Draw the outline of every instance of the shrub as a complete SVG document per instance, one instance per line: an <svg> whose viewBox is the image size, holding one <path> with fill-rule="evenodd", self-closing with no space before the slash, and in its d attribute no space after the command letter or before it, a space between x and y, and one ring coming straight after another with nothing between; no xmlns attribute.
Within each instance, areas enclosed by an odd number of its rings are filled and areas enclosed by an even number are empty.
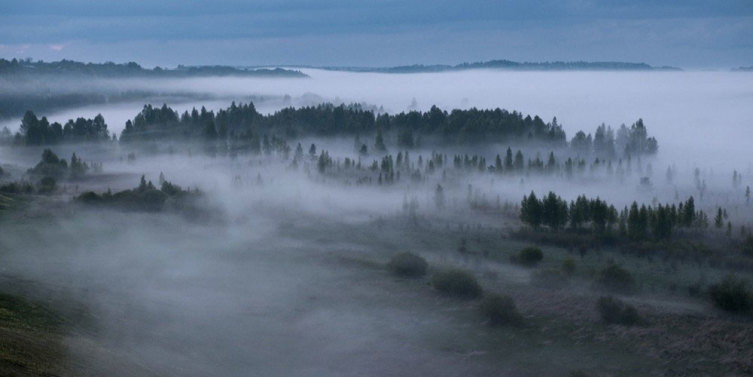
<svg viewBox="0 0 753 377"><path fill-rule="evenodd" d="M30 194L34 191L33 187L30 183L26 182L11 182L4 185L0 186L0 192L8 194Z"/></svg>
<svg viewBox="0 0 753 377"><path fill-rule="evenodd" d="M505 325L520 325L524 319L517 310L515 303L511 297L494 294L490 294L485 296L480 305L480 309L483 316L487 319L489 324L493 326Z"/></svg>
<svg viewBox="0 0 753 377"><path fill-rule="evenodd" d="M432 286L443 294L458 298L466 298L468 299L480 297L483 291L473 275L467 271L453 268L439 271L433 274L431 281Z"/></svg>
<svg viewBox="0 0 753 377"><path fill-rule="evenodd" d="M543 253L540 248L534 247L526 247L520 251L517 257L517 262L522 265L530 267L536 266L543 258Z"/></svg>
<svg viewBox="0 0 753 377"><path fill-rule="evenodd" d="M423 258L415 254L409 252L405 252L396 255L391 259L387 265L387 269L393 274L402 277L421 277L425 275L428 267L427 261Z"/></svg>
<svg viewBox="0 0 753 377"><path fill-rule="evenodd" d="M52 177L48 176L44 176L40 181L38 185L38 191L41 193L50 193L56 190L56 180Z"/></svg>
<svg viewBox="0 0 753 377"><path fill-rule="evenodd" d="M567 275L569 276L573 276L575 274L576 270L576 263L574 259L572 258L568 258L563 261L563 262L561 267L563 272Z"/></svg>
<svg viewBox="0 0 753 377"><path fill-rule="evenodd" d="M741 248L744 255L753 256L753 236L748 236L742 243Z"/></svg>
<svg viewBox="0 0 753 377"><path fill-rule="evenodd" d="M581 370L573 370L568 373L568 377L588 377L588 374L585 372Z"/></svg>
<svg viewBox="0 0 753 377"><path fill-rule="evenodd" d="M600 272L596 283L601 287L605 289L616 293L627 294L633 293L636 288L635 280L630 272L617 264L611 264Z"/></svg>
<svg viewBox="0 0 753 377"><path fill-rule="evenodd" d="M710 287L709 292L713 303L718 307L724 310L734 312L745 312L750 310L753 306L753 295L749 289L747 281L732 275L727 275L719 284L715 284Z"/></svg>
<svg viewBox="0 0 753 377"><path fill-rule="evenodd" d="M642 322L640 317L634 306L627 304L616 298L610 296L600 297L597 302L597 308L603 321L608 324L617 324L629 326L641 323Z"/></svg>

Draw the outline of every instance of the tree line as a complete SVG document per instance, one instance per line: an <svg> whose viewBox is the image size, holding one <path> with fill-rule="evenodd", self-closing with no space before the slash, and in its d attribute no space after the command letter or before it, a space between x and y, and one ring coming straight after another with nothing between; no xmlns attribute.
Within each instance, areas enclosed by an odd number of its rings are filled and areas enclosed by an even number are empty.
<svg viewBox="0 0 753 377"><path fill-rule="evenodd" d="M169 207L176 209L186 209L193 206L193 201L203 194L197 189L192 190L183 188L166 180L163 174L160 174L159 181L159 189L151 181L147 181L144 176L141 177L140 183L136 188L113 193L109 190L101 194L90 191L84 193L74 198L77 202L93 206L112 207L136 211L157 212Z"/></svg>
<svg viewBox="0 0 753 377"><path fill-rule="evenodd" d="M358 139L363 135L376 135L374 145L363 143L357 147L367 153L370 147L378 152L385 151L384 134L394 135L398 148L413 148L425 139L456 144L465 144L477 142L501 142L514 141L543 143L558 147L567 146L566 134L556 118L547 123L538 117L501 109L483 110L474 108L465 110L456 109L448 112L434 106L426 112L414 111L388 114L365 108L360 104L344 105L323 104L298 108L288 107L269 115L259 114L252 103L238 105L234 103L228 108L214 112L201 108L179 114L167 106L157 107L146 105L132 121L128 121L121 137L125 141L172 139L195 139L224 142L229 148L246 148L266 134L290 139L303 136L334 136L353 135ZM608 159L657 153L658 144L655 138L649 137L644 122L640 119L628 127L623 125L616 131L604 125L600 126L592 136L581 131L569 142L575 153Z"/></svg>
<svg viewBox="0 0 753 377"><path fill-rule="evenodd" d="M708 216L702 211L697 211L693 197L677 204L659 204L655 206L638 205L637 201L620 211L600 198L590 199L582 195L569 203L552 191L540 199L532 192L521 200L520 217L522 222L536 230L547 228L553 231L570 230L576 231L591 230L599 234L617 233L633 241L669 239L676 228L708 228Z"/></svg>
<svg viewBox="0 0 753 377"><path fill-rule="evenodd" d="M337 106L329 104L297 108L289 107L266 116L257 112L253 103L237 105L233 103L230 107L215 113L204 108L179 114L165 105L157 108L147 104L132 121L127 122L121 137L124 141L166 139L184 139L223 140L241 144L265 134L273 134L288 138L306 136L373 135L380 133L394 133L399 146L408 148L416 146L420 137L433 137L442 141L466 143L476 141L529 140L542 142L565 143L565 133L555 121L547 123L538 117L524 116L520 113L500 109L488 110L471 109L465 110L442 111L435 106L426 112L413 111L396 114L377 113L358 104ZM378 142L373 146L378 150L382 146Z"/></svg>
<svg viewBox="0 0 753 377"><path fill-rule="evenodd" d="M119 64L114 62L96 63L86 63L63 59L59 61L48 62L40 61L35 62L30 59L14 60L0 59L0 75L4 76L23 75L71 75L105 77L181 77L204 76L265 76L288 77L309 77L300 71L277 68L271 69L244 69L227 66L186 66L180 65L174 69L163 68L158 66L152 69L144 68L137 63L131 62Z"/></svg>
<svg viewBox="0 0 753 377"><path fill-rule="evenodd" d="M127 121L119 139L124 143L143 141L200 141L218 151L231 153L258 152L261 148L265 138L284 140L307 136L354 136L360 154L371 152L383 153L387 151L385 134L393 135L398 148L409 149L417 146L423 141L435 141L453 144L500 142L530 142L548 145L553 148L570 147L576 156L609 159L656 153L658 146L656 139L648 136L646 128L640 119L630 127L622 125L616 132L602 124L591 137L580 130L568 144L565 132L555 118L547 123L540 118L500 109L486 110L475 109L444 111L434 106L427 112L414 111L388 114L365 108L358 104L337 106L329 104L298 108L288 107L269 115L259 114L253 103L239 104L233 102L230 107L214 112L203 107L180 114L166 105L160 106L145 105L133 119ZM63 125L48 122L45 117L39 118L29 110L25 115L15 139L17 143L29 145L49 145L70 141L103 141L111 138L104 120L100 114L93 119L78 118ZM373 144L362 140L361 135L375 138ZM505 164L513 157L507 154Z"/></svg>
<svg viewBox="0 0 753 377"><path fill-rule="evenodd" d="M84 142L92 142L107 141L111 140L107 125L102 115L99 114L92 119L88 119L80 117L75 120L70 119L63 125L57 122L50 123L46 117L39 118L31 111L27 111L22 119L19 130L13 139L16 144L29 145L54 145L63 143ZM9 130L3 129L2 135L5 140L11 138Z"/></svg>

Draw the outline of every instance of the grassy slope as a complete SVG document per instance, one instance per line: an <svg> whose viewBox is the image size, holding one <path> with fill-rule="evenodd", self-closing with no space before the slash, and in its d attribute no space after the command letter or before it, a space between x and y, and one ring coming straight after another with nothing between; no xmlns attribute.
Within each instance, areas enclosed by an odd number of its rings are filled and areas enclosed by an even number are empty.
<svg viewBox="0 0 753 377"><path fill-rule="evenodd" d="M56 314L45 307L16 296L0 293L0 376L55 376L61 374L65 357L60 330L61 320Z"/></svg>
<svg viewBox="0 0 753 377"><path fill-rule="evenodd" d="M63 345L62 320L59 315L44 305L26 299L17 295L0 292L0 376L51 376L66 375L64 365L66 361L65 349ZM24 207L28 199L11 195L0 194L0 218L14 216Z"/></svg>
<svg viewBox="0 0 753 377"><path fill-rule="evenodd" d="M699 273L714 275L713 268L687 263L676 264L645 260L611 250L591 251L582 257L560 248L544 247L544 261L537 269L529 270L510 265L509 257L528 244L501 237L499 229L475 228L459 230L456 226L434 225L398 216L368 224L346 224L302 217L283 228L281 235L326 245L333 251L323 259L353 271L354 284L369 287L361 300L354 300L354 305L367 305L375 309L408 306L406 310L415 312L418 324L426 315L442 323L440 332L432 325L419 347L455 358L459 355L478 372L485 369L517 375L566 375L572 371L582 371L589 375L731 375L753 372L753 331L748 320L721 315L711 309L705 301L688 297L684 290L671 287L677 282L672 276L690 284ZM0 295L0 376L23 376L64 375L67 362L62 345L61 321L54 313L41 306L13 296ZM382 267L394 252L410 250L426 256L431 266L454 265L474 270L486 290L512 295L528 324L521 328L488 328L479 316L476 303L439 297L424 280L413 281L391 278ZM637 306L649 322L648 326L630 328L600 323L594 304L600 293L593 290L590 283L595 273L611 259L629 268L641 283L641 293L624 299ZM531 271L558 267L566 257L574 257L578 268L568 287L542 287L529 284ZM466 254L457 252L462 239L466 240Z"/></svg>
<svg viewBox="0 0 753 377"><path fill-rule="evenodd" d="M454 318L444 332L431 338L427 346L464 354L483 363L517 375L566 375L570 372L583 371L587 376L606 375L623 376L650 375L726 376L753 372L753 332L749 319L727 315L714 310L706 299L689 297L684 287L699 276L721 276L723 271L690 263L652 261L620 253L616 250L593 250L582 257L561 248L545 247L545 261L534 270L519 269L509 264L509 257L518 252L526 243L500 237L499 231L475 228L462 230L452 227L400 223L398 218L370 226L328 225L339 229L321 230L322 222L300 223L293 232L303 239L317 234L319 242L347 242L368 245L372 253L357 256L345 251L351 257L386 262L391 255L399 251L412 250L429 259L430 265L459 265L474 271L487 291L512 295L529 324L522 328L491 329L483 325L474 303L443 299L437 308L437 301L429 301L422 310L450 312ZM591 286L594 275L610 261L615 261L629 268L639 281L640 294L622 298L638 307L639 312L649 321L647 326L627 327L600 323L595 303L601 294ZM576 260L578 271L565 287L540 287L530 284L528 272L557 268L569 256ZM429 297L437 295L422 282L405 282ZM466 255L457 251L461 239L466 239ZM421 305L422 300L414 299L412 304Z"/></svg>

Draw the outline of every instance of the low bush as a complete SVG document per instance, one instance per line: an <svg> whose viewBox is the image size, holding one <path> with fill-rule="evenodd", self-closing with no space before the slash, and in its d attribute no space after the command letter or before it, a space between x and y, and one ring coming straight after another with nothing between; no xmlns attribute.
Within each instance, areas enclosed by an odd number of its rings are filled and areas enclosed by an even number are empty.
<svg viewBox="0 0 753 377"><path fill-rule="evenodd" d="M522 249L519 253L513 260L521 265L529 267L533 267L537 265L543 258L543 253L540 248L534 247L527 247Z"/></svg>
<svg viewBox="0 0 753 377"><path fill-rule="evenodd" d="M750 311L753 307L753 296L746 280L737 277L733 275L727 275L720 283L710 286L709 293L713 303L718 307L724 310L732 312L745 312Z"/></svg>
<svg viewBox="0 0 753 377"><path fill-rule="evenodd" d="M563 272L564 273L569 276L573 276L575 274L576 270L577 269L575 260L572 258L566 258L563 262L561 267Z"/></svg>
<svg viewBox="0 0 753 377"><path fill-rule="evenodd" d="M628 326L636 325L642 322L642 321L635 307L624 302L616 298L609 296L604 297L600 297L597 302L597 308L603 321L608 324L618 324Z"/></svg>
<svg viewBox="0 0 753 377"><path fill-rule="evenodd" d="M26 182L11 182L0 186L0 192L8 194L30 194L34 192L34 188L30 183Z"/></svg>
<svg viewBox="0 0 753 377"><path fill-rule="evenodd" d="M753 236L749 236L742 242L741 247L742 253L745 255L753 257Z"/></svg>
<svg viewBox="0 0 753 377"><path fill-rule="evenodd" d="M489 324L493 326L515 326L519 325L523 322L523 318L518 311L513 299L508 296L504 296L496 294L487 294L484 298L480 305L480 309L483 316L487 319Z"/></svg>
<svg viewBox="0 0 753 377"><path fill-rule="evenodd" d="M585 372L581 370L573 370L568 373L568 377L588 377L589 375Z"/></svg>
<svg viewBox="0 0 753 377"><path fill-rule="evenodd" d="M453 268L439 271L433 274L431 281L432 286L440 292L448 296L459 298L470 299L480 297L483 291L476 279L469 271Z"/></svg>
<svg viewBox="0 0 753 377"><path fill-rule="evenodd" d="M45 176L39 181L38 188L38 192L46 194L46 193L50 193L54 192L57 186L57 184L55 178L49 176Z"/></svg>
<svg viewBox="0 0 753 377"><path fill-rule="evenodd" d="M625 294L633 293L636 289L636 284L631 272L616 264L610 264L600 272L597 278L597 283L600 288L616 293Z"/></svg>
<svg viewBox="0 0 753 377"><path fill-rule="evenodd" d="M394 256L387 264L387 269L394 275L402 277L409 277L413 278L417 277L421 277L425 275L428 267L427 261L423 258L415 254L408 252L404 252Z"/></svg>

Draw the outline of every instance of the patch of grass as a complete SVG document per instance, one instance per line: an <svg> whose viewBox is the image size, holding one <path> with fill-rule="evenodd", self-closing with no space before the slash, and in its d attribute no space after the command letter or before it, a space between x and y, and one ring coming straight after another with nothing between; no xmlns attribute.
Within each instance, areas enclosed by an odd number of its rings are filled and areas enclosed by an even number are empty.
<svg viewBox="0 0 753 377"><path fill-rule="evenodd" d="M0 376L51 376L61 374L65 357L64 349L59 331L62 321L55 313L41 305L36 304L19 297L0 293Z"/></svg>
<svg viewBox="0 0 753 377"><path fill-rule="evenodd" d="M423 258L410 252L405 252L396 255L391 259L387 265L387 269L393 274L400 277L416 278L424 276L426 274L428 267L427 261Z"/></svg>
<svg viewBox="0 0 753 377"><path fill-rule="evenodd" d="M549 268L536 271L531 275L531 282L534 286L551 289L561 289L567 287L570 283L569 276L560 270L553 268Z"/></svg>
<svg viewBox="0 0 753 377"><path fill-rule="evenodd" d="M487 294L484 298L480 305L480 310L482 314L487 320L490 325L495 326L517 326L523 323L523 318L518 311L513 299L509 296L504 296L496 294Z"/></svg>
<svg viewBox="0 0 753 377"><path fill-rule="evenodd" d="M17 209L27 201L20 197L16 194L5 194L0 191L0 210L8 210Z"/></svg>
<svg viewBox="0 0 753 377"><path fill-rule="evenodd" d="M467 271L455 268L440 270L433 274L431 281L432 286L440 292L445 295L457 298L470 299L478 298L482 295L483 290L472 273Z"/></svg>
<svg viewBox="0 0 753 377"><path fill-rule="evenodd" d="M2 327L22 329L33 329L49 331L53 331L62 324L62 321L55 313L41 305L33 303L19 297L6 294L0 293L0 323Z"/></svg>

